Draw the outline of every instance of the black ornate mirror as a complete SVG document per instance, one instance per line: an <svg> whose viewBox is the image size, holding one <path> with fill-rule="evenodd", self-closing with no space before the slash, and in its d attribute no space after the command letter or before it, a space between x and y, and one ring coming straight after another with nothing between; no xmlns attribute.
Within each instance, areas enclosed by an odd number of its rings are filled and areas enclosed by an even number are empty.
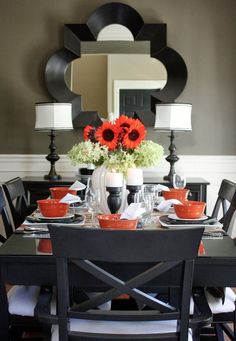
<svg viewBox="0 0 236 341"><path fill-rule="evenodd" d="M178 53L166 45L166 24L145 24L142 18L136 10L126 4L120 3L108 3L96 9L89 18L86 24L66 24L64 27L64 48L57 51L50 57L46 65L45 72L45 76L47 87L53 98L60 102L68 102L72 103L72 111L74 127L82 127L86 125L100 125L102 121L96 107L89 111L83 111L82 98L78 93L73 92L73 90L68 84L68 72L72 62L81 57L84 51L90 49L89 44L97 47L101 55L101 49L113 46L114 51L121 53L130 49L130 44L133 43L132 50L134 54L144 53L149 54L152 59L156 59L164 65L167 76L166 83L162 88L156 89L151 92L151 110L146 112L141 112L137 111L130 114L139 117L146 126L153 126L155 115L155 104L162 102L172 102L178 97L185 87L187 79L187 69L184 61ZM99 35L103 29L114 24L121 25L129 30L133 37L133 42L125 42L117 41L103 42L97 41ZM96 77L95 73L92 77Z"/></svg>

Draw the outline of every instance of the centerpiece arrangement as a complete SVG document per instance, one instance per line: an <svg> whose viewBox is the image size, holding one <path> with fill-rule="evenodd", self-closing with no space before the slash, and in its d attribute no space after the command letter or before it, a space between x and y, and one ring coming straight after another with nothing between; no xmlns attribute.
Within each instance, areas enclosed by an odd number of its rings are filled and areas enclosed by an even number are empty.
<svg viewBox="0 0 236 341"><path fill-rule="evenodd" d="M93 164L97 167L103 165L107 168L126 175L128 169L133 167L142 168L157 166L163 155L163 147L160 145L150 140L144 140L146 134L146 130L143 124L137 119L130 118L122 114L115 122L107 121L97 128L90 126L86 126L83 133L84 141L74 145L68 153L69 158L73 164Z"/></svg>
<svg viewBox="0 0 236 341"><path fill-rule="evenodd" d="M123 174L125 180L130 170L135 168L138 169L156 166L163 156L164 151L162 146L150 140L145 140L146 130L140 120L121 115L120 117L113 122L111 121L107 121L97 128L90 126L85 126L83 133L84 141L74 145L68 153L69 158L73 164L92 164L96 167L92 177L93 186L98 187L102 187L106 192L105 174L108 172Z"/></svg>

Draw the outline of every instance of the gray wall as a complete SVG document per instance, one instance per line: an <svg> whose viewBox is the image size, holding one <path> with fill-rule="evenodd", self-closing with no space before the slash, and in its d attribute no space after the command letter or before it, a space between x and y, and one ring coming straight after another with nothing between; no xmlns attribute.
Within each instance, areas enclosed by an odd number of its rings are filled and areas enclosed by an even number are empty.
<svg viewBox="0 0 236 341"><path fill-rule="evenodd" d="M189 74L187 86L177 101L184 101L193 103L193 131L189 133L178 133L176 140L179 154L215 154L236 155L236 94L235 89L236 69L235 65L236 59L236 23L235 19L236 7L236 0L129 0L124 2L134 7L142 16L146 23L166 22L168 26L168 45L173 48L182 55L187 65ZM112 1L92 0L0 0L0 67L1 71L0 92L0 154L29 154L46 154L49 142L48 138L42 133L34 133L34 122L35 118L34 107L35 102L52 100L44 85L43 73L46 61L55 50L63 46L63 23L84 23L94 9L103 4ZM66 153L71 146L81 138L81 131L58 133L57 144L59 153ZM169 142L167 134L153 132L150 128L148 136L168 147Z"/></svg>

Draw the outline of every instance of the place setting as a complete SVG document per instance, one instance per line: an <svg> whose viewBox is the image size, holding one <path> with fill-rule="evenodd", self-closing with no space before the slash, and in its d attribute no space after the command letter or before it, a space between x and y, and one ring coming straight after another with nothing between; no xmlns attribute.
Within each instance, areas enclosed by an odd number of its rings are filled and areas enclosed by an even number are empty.
<svg viewBox="0 0 236 341"><path fill-rule="evenodd" d="M54 187L49 189L51 196L50 198L37 200L37 208L31 215L27 216L25 220L20 227L16 229L15 233L20 233L27 237L38 238L38 239L42 238L45 239L50 238L48 231L47 224L57 224L69 226L82 226L85 222L85 217L83 214L75 213L73 206L76 203L80 203L81 201L80 197L77 194L78 191L84 190L86 186L78 181L76 181L69 187Z"/></svg>
<svg viewBox="0 0 236 341"><path fill-rule="evenodd" d="M217 218L206 215L205 212L206 202L189 200L187 198L188 189L182 198L184 192L180 189L180 197L178 197L178 188L173 191L173 197L171 200L171 190L170 188L168 199L162 202L158 206L159 209L168 214L161 215L159 218L159 222L163 228L168 228L172 229L181 228L190 228L204 226L205 228L203 235L203 239L208 239L223 238L223 236L228 234L222 229L223 224L219 222Z"/></svg>

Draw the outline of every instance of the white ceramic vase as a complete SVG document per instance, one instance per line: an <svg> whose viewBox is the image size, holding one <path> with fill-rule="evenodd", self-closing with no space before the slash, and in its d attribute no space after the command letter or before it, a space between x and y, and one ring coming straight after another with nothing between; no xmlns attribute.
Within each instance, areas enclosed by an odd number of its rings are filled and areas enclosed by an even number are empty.
<svg viewBox="0 0 236 341"><path fill-rule="evenodd" d="M106 174L108 170L104 165L102 165L94 169L91 179L92 181L92 187L100 190L100 195L101 199L100 206L102 212L100 213L110 213L109 206L108 208L107 202L107 198L109 194L106 190ZM122 213L127 206L127 192L125 183L124 179L123 187L121 195L122 195L122 199L121 206L118 213Z"/></svg>

